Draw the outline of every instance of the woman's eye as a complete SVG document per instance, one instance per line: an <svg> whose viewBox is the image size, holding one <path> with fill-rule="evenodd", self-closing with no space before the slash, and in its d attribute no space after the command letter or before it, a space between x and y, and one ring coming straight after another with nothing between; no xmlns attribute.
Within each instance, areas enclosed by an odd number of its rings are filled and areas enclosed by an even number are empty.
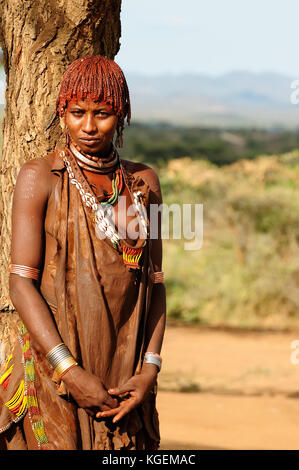
<svg viewBox="0 0 299 470"><path fill-rule="evenodd" d="M110 116L110 113L105 111L96 111L94 115L96 116L105 117L106 117ZM84 111L80 110L74 110L70 112L72 115L79 116L79 117L84 115Z"/></svg>
<svg viewBox="0 0 299 470"><path fill-rule="evenodd" d="M82 111L76 110L77 111L72 111L72 114L77 115L81 115L84 113Z"/></svg>

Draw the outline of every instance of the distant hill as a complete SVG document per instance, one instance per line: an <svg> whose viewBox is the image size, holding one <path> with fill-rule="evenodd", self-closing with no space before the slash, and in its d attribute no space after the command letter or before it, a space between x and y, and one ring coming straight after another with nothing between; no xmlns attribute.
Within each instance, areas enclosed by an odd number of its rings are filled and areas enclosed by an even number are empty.
<svg viewBox="0 0 299 470"><path fill-rule="evenodd" d="M138 120L162 121L177 124L183 124L205 126L234 127L274 127L297 128L299 123L299 105L291 104L290 97L292 91L291 84L296 78L278 75L273 73L255 74L247 72L232 72L221 76L215 77L188 74L184 75L176 75L146 76L134 74L127 74L127 78L131 92L132 110L133 117Z"/></svg>
<svg viewBox="0 0 299 470"><path fill-rule="evenodd" d="M291 129L298 128L299 120L299 105L291 104L290 97L292 92L291 83L299 77L290 77L272 73L255 74L244 71L235 71L221 76L213 77L207 75L199 74L147 76L138 74L126 73L131 95L133 121L154 122L165 122L177 125L190 125L208 127L216 126L221 128L234 127L282 128ZM0 74L0 103L4 103L4 76Z"/></svg>

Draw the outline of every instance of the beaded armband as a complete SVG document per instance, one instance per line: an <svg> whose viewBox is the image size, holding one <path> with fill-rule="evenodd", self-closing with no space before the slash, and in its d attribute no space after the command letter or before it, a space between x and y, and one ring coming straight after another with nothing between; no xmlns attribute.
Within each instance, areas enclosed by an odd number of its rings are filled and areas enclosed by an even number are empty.
<svg viewBox="0 0 299 470"><path fill-rule="evenodd" d="M10 269L10 273L16 274L22 277L38 280L40 272L40 270L36 268L33 268L28 266L13 264L11 264Z"/></svg>
<svg viewBox="0 0 299 470"><path fill-rule="evenodd" d="M152 272L150 276L153 283L164 283L164 272L162 271L158 272Z"/></svg>

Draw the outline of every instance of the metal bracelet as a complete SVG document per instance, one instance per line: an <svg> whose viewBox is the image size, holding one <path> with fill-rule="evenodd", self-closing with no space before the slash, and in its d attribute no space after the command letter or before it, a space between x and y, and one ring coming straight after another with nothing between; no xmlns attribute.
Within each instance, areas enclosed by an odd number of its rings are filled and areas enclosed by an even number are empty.
<svg viewBox="0 0 299 470"><path fill-rule="evenodd" d="M55 371L59 378L60 378L69 370L73 367L77 365L79 365L78 364L72 356L68 356L70 357L66 358L59 363L55 369Z"/></svg>
<svg viewBox="0 0 299 470"><path fill-rule="evenodd" d="M160 372L161 369L161 361L156 355L147 353L144 357L145 363L150 363L155 364L158 368Z"/></svg>
<svg viewBox="0 0 299 470"><path fill-rule="evenodd" d="M155 271L157 272L152 272L150 275L151 279L154 284L159 283L164 283L164 271Z"/></svg>
<svg viewBox="0 0 299 470"><path fill-rule="evenodd" d="M19 275L19 276L36 280L40 279L39 278L40 271L38 268L34 268L29 266L13 264L11 264L10 269L10 273Z"/></svg>
<svg viewBox="0 0 299 470"><path fill-rule="evenodd" d="M154 352L146 351L145 355L151 355L156 356L159 360L160 358L160 360L162 364L162 359L161 355L157 354L159 353Z"/></svg>
<svg viewBox="0 0 299 470"><path fill-rule="evenodd" d="M47 353L46 357L50 363L54 370L62 361L63 361L68 358L72 358L72 356L69 350L65 344L61 343L57 345Z"/></svg>

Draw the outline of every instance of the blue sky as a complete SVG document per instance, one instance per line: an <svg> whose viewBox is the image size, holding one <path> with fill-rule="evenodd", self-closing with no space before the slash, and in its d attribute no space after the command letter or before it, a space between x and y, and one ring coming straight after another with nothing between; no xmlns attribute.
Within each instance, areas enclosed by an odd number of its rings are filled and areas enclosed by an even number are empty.
<svg viewBox="0 0 299 470"><path fill-rule="evenodd" d="M275 72L299 79L299 0L293 0L123 0L121 17L122 27L121 48L115 59L126 72L137 72L149 74L196 72L212 75L217 75L236 70L246 70L257 73L262 72Z"/></svg>

